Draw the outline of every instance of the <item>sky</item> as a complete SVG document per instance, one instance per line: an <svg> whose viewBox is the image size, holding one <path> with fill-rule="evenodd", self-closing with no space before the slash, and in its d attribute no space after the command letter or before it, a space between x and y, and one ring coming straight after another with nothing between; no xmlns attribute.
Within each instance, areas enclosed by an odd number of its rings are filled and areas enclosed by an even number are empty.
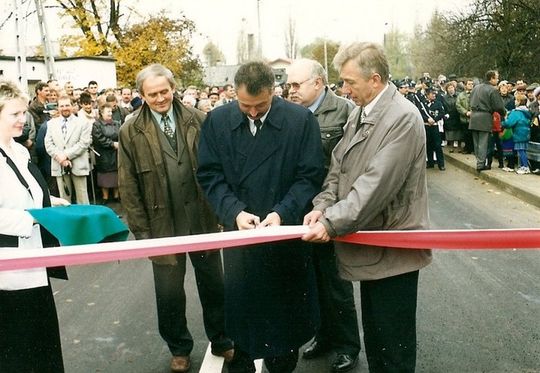
<svg viewBox="0 0 540 373"><path fill-rule="evenodd" d="M210 40L219 46L225 56L227 64L236 64L236 43L239 32L242 27L249 33L257 34L257 4L259 7L261 36L263 56L271 60L285 56L284 36L289 18L295 22L300 48L319 37L325 37L338 42L371 41L382 43L384 33L393 27L407 33L411 33L415 24L426 25L435 9L443 13L450 11L454 12L465 9L472 0L375 0L371 1L353 0L166 0L123 0L123 4L132 5L140 15L156 14L161 10L165 10L167 15L173 17L178 16L182 12L197 25L197 33L193 39L194 53L200 54L205 44ZM1 47L5 54L15 54L14 22L13 17L0 28ZM67 24L58 17L54 9L48 8L45 12L52 41L59 39L67 28ZM27 45L39 44L40 40L35 13L28 18L26 30ZM0 26L13 7L13 1L1 1L0 6ZM17 0L23 3L22 10L33 9L34 0ZM45 4L54 4L54 0L45 0Z"/></svg>

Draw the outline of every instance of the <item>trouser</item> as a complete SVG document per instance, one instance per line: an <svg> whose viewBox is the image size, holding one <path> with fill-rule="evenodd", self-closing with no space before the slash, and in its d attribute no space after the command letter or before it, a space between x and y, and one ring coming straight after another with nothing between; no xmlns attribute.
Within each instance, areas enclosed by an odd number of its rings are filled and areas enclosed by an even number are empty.
<svg viewBox="0 0 540 373"><path fill-rule="evenodd" d="M321 322L320 327L316 335L316 341L322 345L331 346L336 352L355 356L359 353L361 348L360 341L356 308L355 309L353 286L351 282L341 279L338 274L333 242L314 246L313 251L313 258L316 274L319 298L319 302L321 317Z"/></svg>
<svg viewBox="0 0 540 373"><path fill-rule="evenodd" d="M472 135L472 131L466 128L465 131L464 143L465 142L464 150L466 153L470 153L474 152L474 147Z"/></svg>
<svg viewBox="0 0 540 373"><path fill-rule="evenodd" d="M398 372L403 373L415 371L416 359L416 313L418 280L419 270L408 273L378 280L366 281L361 281L361 293L362 319L366 352L370 373L389 372Z"/></svg>
<svg viewBox="0 0 540 373"><path fill-rule="evenodd" d="M474 149L476 160L476 168L481 169L486 166L486 162L490 132L481 131L473 130L472 132L474 144Z"/></svg>
<svg viewBox="0 0 540 373"><path fill-rule="evenodd" d="M441 145L441 139L439 130L437 125L425 125L426 137L426 146L427 166L434 166L434 160L433 155L435 151L438 167L444 167L444 156Z"/></svg>
<svg viewBox="0 0 540 373"><path fill-rule="evenodd" d="M89 199L87 189L87 176L79 176L71 174L65 174L62 176L57 176L56 179L58 186L60 197L67 200L67 201L72 202L73 191L74 193L75 191L76 201L77 204L89 204Z"/></svg>
<svg viewBox="0 0 540 373"><path fill-rule="evenodd" d="M193 339L187 327L186 312L186 296L184 288L184 281L186 269L186 254L176 254L177 265L162 265L153 263L153 268L159 331L161 336L166 342L173 356L186 356L190 354L193 348ZM203 312L203 319L206 335L212 344L211 348L213 353L220 353L233 347L232 341L224 336L224 298L223 273L220 253L217 250L213 252L198 252L189 254L194 269L199 296Z"/></svg>
<svg viewBox="0 0 540 373"><path fill-rule="evenodd" d="M294 350L287 354L273 357L264 357L264 363L269 373L292 373L296 367L298 359L298 350ZM252 373L256 372L254 363L247 353L242 350L240 346L235 346L235 356L233 361L228 366L228 373Z"/></svg>
<svg viewBox="0 0 540 373"><path fill-rule="evenodd" d="M487 165L491 167L493 156L494 155L497 160L498 160L500 168L504 167L503 166L503 157L502 142L499 136L499 132L492 132L489 136L488 146L487 159Z"/></svg>

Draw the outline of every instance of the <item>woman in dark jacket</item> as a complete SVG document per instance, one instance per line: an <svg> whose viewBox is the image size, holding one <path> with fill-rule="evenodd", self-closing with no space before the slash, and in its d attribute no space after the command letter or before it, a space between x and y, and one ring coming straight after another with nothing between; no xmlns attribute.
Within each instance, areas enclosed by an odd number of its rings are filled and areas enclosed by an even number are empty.
<svg viewBox="0 0 540 373"><path fill-rule="evenodd" d="M112 120L112 107L104 104L99 111L99 119L94 123L92 131L93 146L95 151L100 155L96 155L97 184L101 188L103 203L106 204L109 200L109 189L113 190L113 198L116 202L119 196L118 191L118 168L117 163L118 135L120 126L120 122Z"/></svg>
<svg viewBox="0 0 540 373"><path fill-rule="evenodd" d="M453 83L450 82L445 85L446 94L442 96L443 98L443 103L446 113L448 114L444 121L444 128L447 142L451 153L454 152L454 148L458 148L460 144L464 139L465 134L460 123L459 111L457 111L456 104L457 95Z"/></svg>

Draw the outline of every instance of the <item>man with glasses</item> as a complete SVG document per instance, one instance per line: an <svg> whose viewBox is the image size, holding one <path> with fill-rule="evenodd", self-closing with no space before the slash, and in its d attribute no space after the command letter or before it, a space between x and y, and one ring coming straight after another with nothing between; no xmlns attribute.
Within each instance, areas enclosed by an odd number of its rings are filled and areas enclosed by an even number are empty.
<svg viewBox="0 0 540 373"><path fill-rule="evenodd" d="M321 313L321 324L313 341L303 353L302 358L307 359L312 359L323 355L331 350L336 351L336 356L332 364L332 372L345 372L351 370L357 364L360 344L357 315L354 302L353 286L351 282L340 279L337 270L333 242L315 248L313 254L318 290L318 297ZM337 96L328 88L326 71L319 62L307 59L300 59L293 62L287 69L287 82L290 87L289 91L291 101L301 105L313 112L319 123L325 159L325 167L328 171L332 151L343 135L343 128L347 121L349 115L355 107L353 102Z"/></svg>

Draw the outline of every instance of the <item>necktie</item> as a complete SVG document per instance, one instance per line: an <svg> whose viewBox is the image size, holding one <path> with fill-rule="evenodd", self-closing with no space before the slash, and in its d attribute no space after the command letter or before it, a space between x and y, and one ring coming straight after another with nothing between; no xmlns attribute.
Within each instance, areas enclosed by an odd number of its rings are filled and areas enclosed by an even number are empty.
<svg viewBox="0 0 540 373"><path fill-rule="evenodd" d="M256 126L256 131L255 136L257 136L258 135L260 130L261 130L262 122L260 119L256 119L254 122L255 128Z"/></svg>
<svg viewBox="0 0 540 373"><path fill-rule="evenodd" d="M355 133L358 132L359 128L360 128L362 123L364 122L366 115L365 111L363 108L359 117L359 119L356 126Z"/></svg>
<svg viewBox="0 0 540 373"><path fill-rule="evenodd" d="M163 131L167 138L171 146L176 153L177 150L177 145L176 138L175 134L172 129L169 122L169 118L167 115L163 115L161 121L163 125Z"/></svg>
<svg viewBox="0 0 540 373"><path fill-rule="evenodd" d="M61 129L64 139L66 138L67 130L67 118L64 118L63 123Z"/></svg>

